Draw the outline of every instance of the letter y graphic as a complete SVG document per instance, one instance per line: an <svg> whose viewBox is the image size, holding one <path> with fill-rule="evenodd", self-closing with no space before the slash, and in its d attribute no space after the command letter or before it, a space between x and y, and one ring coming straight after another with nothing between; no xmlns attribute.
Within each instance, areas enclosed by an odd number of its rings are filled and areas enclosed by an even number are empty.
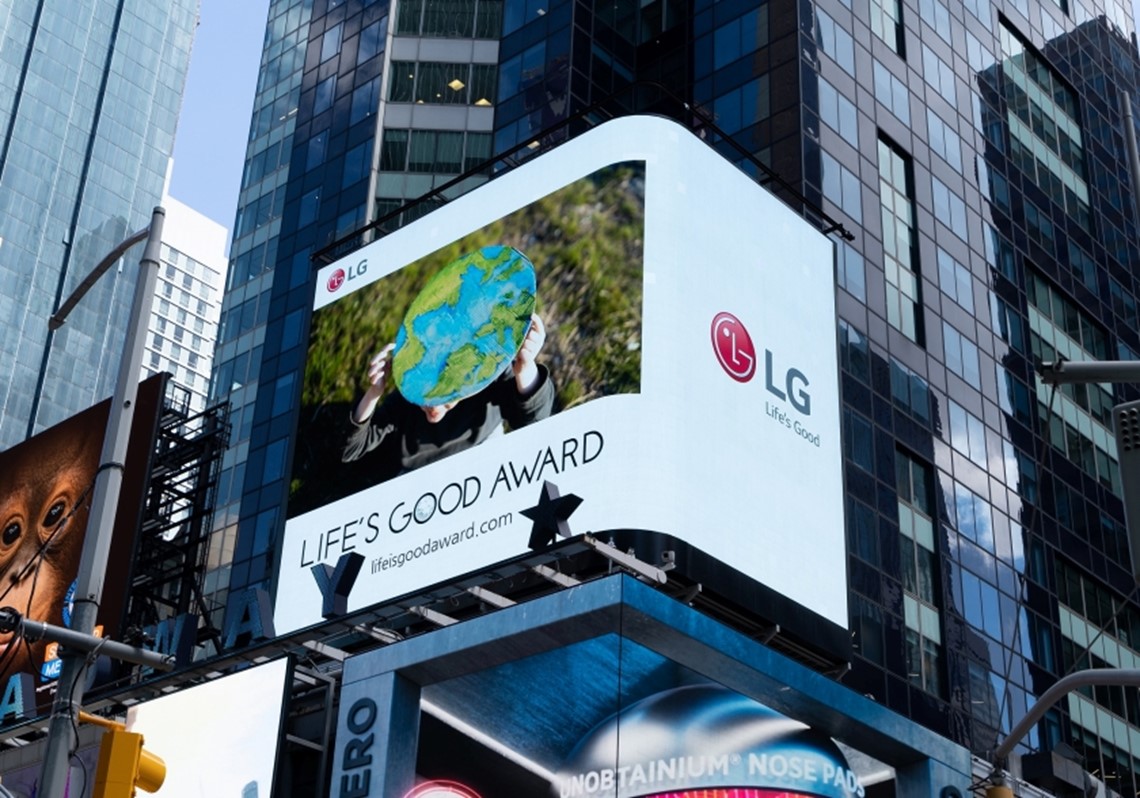
<svg viewBox="0 0 1140 798"><path fill-rule="evenodd" d="M341 554L335 568L325 564L314 565L311 569L322 595L322 616L328 619L345 614L347 610L347 599L365 560L364 556L355 552Z"/></svg>

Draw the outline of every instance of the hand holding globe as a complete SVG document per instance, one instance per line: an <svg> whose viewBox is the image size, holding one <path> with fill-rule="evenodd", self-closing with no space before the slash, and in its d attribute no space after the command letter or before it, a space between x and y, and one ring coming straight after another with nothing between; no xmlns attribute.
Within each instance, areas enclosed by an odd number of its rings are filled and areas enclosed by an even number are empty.
<svg viewBox="0 0 1140 798"><path fill-rule="evenodd" d="M413 300L394 341L369 360L367 392L353 411L353 421L359 425L370 419L387 387L390 373L401 395L422 410L428 422L435 425L461 401L482 391L510 366L519 397L529 397L541 381L536 359L546 339L545 325L535 313L535 275L532 263L516 249L497 245L483 248L454 260L435 275Z"/></svg>
<svg viewBox="0 0 1140 798"><path fill-rule="evenodd" d="M532 392L539 379L539 372L536 362L537 357L546 340L546 333L545 326L541 318L536 314L532 314L526 335L518 352L512 362L512 368L518 390L520 395L527 396Z"/></svg>
<svg viewBox="0 0 1140 798"><path fill-rule="evenodd" d="M353 418L357 423L363 423L372 415L378 402L385 392L388 376L390 372L392 353L395 347L395 343L389 343L378 353L369 360L367 375L368 386L363 397L354 411Z"/></svg>

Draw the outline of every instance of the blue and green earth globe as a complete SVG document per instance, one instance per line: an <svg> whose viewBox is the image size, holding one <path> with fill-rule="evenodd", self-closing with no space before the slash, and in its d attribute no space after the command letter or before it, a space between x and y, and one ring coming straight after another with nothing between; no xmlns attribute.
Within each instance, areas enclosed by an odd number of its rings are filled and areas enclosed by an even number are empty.
<svg viewBox="0 0 1140 798"><path fill-rule="evenodd" d="M423 406L441 405L474 395L495 380L510 364L523 343L535 305L536 278L532 263L520 252L508 246L487 246L452 261L433 277L412 302L397 333L391 369L399 392L411 403Z"/></svg>

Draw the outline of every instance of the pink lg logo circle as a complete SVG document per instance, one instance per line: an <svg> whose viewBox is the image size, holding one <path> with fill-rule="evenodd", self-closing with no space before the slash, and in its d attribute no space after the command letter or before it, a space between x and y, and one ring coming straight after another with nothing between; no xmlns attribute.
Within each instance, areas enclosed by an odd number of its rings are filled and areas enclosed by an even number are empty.
<svg viewBox="0 0 1140 798"><path fill-rule="evenodd" d="M720 364L729 376L741 383L747 382L754 376L756 369L756 355L752 340L744 325L732 314L722 311L714 317L711 327L711 336L714 351Z"/></svg>
<svg viewBox="0 0 1140 798"><path fill-rule="evenodd" d="M344 284L346 277L344 270L340 268L337 268L328 279L327 286L329 292L335 292Z"/></svg>

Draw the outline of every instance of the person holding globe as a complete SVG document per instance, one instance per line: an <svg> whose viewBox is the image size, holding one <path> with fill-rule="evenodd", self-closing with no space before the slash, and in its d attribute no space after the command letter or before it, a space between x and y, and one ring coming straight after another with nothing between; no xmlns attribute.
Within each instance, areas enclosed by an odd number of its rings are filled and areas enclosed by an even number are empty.
<svg viewBox="0 0 1140 798"><path fill-rule="evenodd" d="M546 326L534 310L534 268L522 254L509 247L486 247L451 263L430 280L410 306L395 342L385 345L368 363L365 392L350 414L351 428L342 455L342 462L353 462L380 448L388 470L383 479L418 468L474 446L502 432L504 421L514 429L548 417L553 411L555 388L548 368L536 361L546 339ZM390 380L395 382L396 390L388 392Z"/></svg>

